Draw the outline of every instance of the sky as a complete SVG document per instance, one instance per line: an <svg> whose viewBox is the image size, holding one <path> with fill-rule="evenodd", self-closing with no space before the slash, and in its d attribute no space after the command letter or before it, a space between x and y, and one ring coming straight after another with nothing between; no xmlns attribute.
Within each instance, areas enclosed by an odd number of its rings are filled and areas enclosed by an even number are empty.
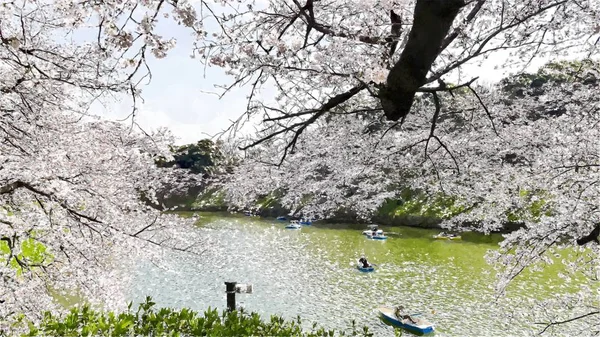
<svg viewBox="0 0 600 337"><path fill-rule="evenodd" d="M137 122L146 132L161 127L168 127L177 138L176 142L178 145L192 143L219 133L231 125L231 121L237 119L245 110L248 88L238 88L229 93L221 100L216 93L220 90L214 86L232 83L233 78L226 75L223 69L216 67L205 67L199 60L191 58L193 47L193 38L190 30L178 25L171 20L163 20L158 27L161 35L174 37L177 41L177 46L169 52L167 57L159 60L151 58L148 62L152 71L152 80L150 84L142 87L142 96L144 100L136 117ZM495 64L501 64L505 55L495 54L487 60L483 67L473 66L464 69L465 74L480 77L479 82L495 82L502 78L506 72L502 69L494 69ZM109 119L125 118L131 111L131 102L125 101L119 103L111 104L100 107L99 114ZM207 25L208 30L214 29Z"/></svg>
<svg viewBox="0 0 600 337"><path fill-rule="evenodd" d="M231 80L220 67L206 68L199 60L191 58L193 47L193 39L189 31L166 19L166 23L160 28L163 35L176 37L177 45L175 49L171 50L166 58L160 59L149 57L148 61L152 74L152 79L149 85L141 86L143 101L136 116L137 123L147 131L162 127L168 127L176 135L178 144L185 144L209 137L227 128L245 109L247 89L236 89L231 92L223 99L218 98L216 84L227 84ZM110 119L125 118L131 111L131 103L128 99L118 103L106 105L100 108L99 114Z"/></svg>

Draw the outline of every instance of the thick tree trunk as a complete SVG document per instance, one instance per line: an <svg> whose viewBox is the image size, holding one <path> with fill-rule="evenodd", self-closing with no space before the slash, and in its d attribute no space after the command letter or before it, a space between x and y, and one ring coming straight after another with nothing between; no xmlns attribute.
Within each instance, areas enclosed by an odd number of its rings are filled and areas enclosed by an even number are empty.
<svg viewBox="0 0 600 337"><path fill-rule="evenodd" d="M412 105L416 92L425 82L427 73L440 52L442 43L460 10L465 4L464 0L417 0L415 7L413 25L406 45L398 61L391 70L388 76L386 86L380 90L380 100L386 116L388 120L397 121L408 114Z"/></svg>

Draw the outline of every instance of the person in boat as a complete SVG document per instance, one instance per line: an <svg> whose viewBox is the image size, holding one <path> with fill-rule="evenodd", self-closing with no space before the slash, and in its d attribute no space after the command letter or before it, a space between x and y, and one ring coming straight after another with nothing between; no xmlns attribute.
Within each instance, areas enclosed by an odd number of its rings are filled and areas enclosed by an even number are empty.
<svg viewBox="0 0 600 337"><path fill-rule="evenodd" d="M416 320L415 320L409 315L405 315L402 313L404 309L402 306L398 306L395 310L395 316L400 319L405 320L405 319L410 321L411 323L416 324L417 324Z"/></svg>
<svg viewBox="0 0 600 337"><path fill-rule="evenodd" d="M359 262L362 266L362 268L366 268L370 267L370 265L366 258L364 256L359 259Z"/></svg>
<svg viewBox="0 0 600 337"><path fill-rule="evenodd" d="M405 315L401 317L404 319L406 319L410 321L411 323L416 324L417 324L417 321L413 319L410 315Z"/></svg>

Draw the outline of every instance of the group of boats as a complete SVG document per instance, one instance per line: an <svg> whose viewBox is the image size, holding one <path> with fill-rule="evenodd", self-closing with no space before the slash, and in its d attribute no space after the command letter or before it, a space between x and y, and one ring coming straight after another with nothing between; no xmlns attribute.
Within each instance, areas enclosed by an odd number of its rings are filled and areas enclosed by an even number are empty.
<svg viewBox="0 0 600 337"><path fill-rule="evenodd" d="M383 306L378 308L381 319L394 326L408 331L412 333L421 334L428 334L434 331L434 325L423 317L421 313L407 313L402 306L394 307L389 307ZM385 240L388 238L383 230L379 229L379 226L375 224L370 224L367 229L362 231L363 235L372 240ZM297 220L290 220L285 229L299 230L304 226L308 226L312 225L313 220L304 218ZM361 272L366 273L374 272L376 265L368 262L365 257L361 257L358 261L356 268ZM434 236L435 239L444 240L458 240L462 238L459 235L442 232ZM284 216L279 216L276 220L283 221L289 220Z"/></svg>
<svg viewBox="0 0 600 337"><path fill-rule="evenodd" d="M368 229L363 231L362 234L365 235L368 239L375 240L385 240L388 238L385 234L383 230L379 229L378 224L368 224ZM364 272L366 273L375 271L375 265L368 262L364 256L358 260L357 264L357 268L360 272Z"/></svg>
<svg viewBox="0 0 600 337"><path fill-rule="evenodd" d="M402 306L395 307L389 307L383 306L378 308L380 316L383 320L393 326L407 330L407 331L421 335L430 333L434 331L434 325L428 321L419 313L408 314ZM369 273L375 271L375 265L368 262L364 256L358 260L357 269L361 272Z"/></svg>
<svg viewBox="0 0 600 337"><path fill-rule="evenodd" d="M405 310L402 306L396 307L390 307L382 306L377 309L381 319L395 327L400 328L419 335L428 334L434 332L434 325L423 317L422 313L417 313L407 314ZM362 234L373 240L383 240L388 239L383 230L379 229L377 224L368 225L368 229L364 230ZM357 268L360 272L367 273L374 272L376 265L368 262L364 256L358 259ZM460 240L463 238L459 235L445 232L442 232L432 237L437 240Z"/></svg>
<svg viewBox="0 0 600 337"><path fill-rule="evenodd" d="M392 325L409 331L413 333L421 334L426 334L434 332L434 325L422 317L420 313L407 314L402 306L396 307L395 308L382 306L378 308L379 313L382 319ZM368 262L364 256L358 260L357 269L361 272L369 273L375 271L375 265Z"/></svg>

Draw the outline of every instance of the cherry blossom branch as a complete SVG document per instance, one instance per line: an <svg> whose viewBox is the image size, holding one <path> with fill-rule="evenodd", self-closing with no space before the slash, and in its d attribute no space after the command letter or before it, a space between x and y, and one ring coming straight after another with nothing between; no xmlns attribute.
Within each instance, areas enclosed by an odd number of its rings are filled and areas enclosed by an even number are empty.
<svg viewBox="0 0 600 337"><path fill-rule="evenodd" d="M475 81L479 79L479 75L466 82L455 86L450 86L446 85L443 81L440 86L434 87L422 87L417 90L417 92L426 92L430 93L437 92L447 92L451 93L456 90L459 89L471 86Z"/></svg>
<svg viewBox="0 0 600 337"><path fill-rule="evenodd" d="M79 212L70 207L64 202L57 202L68 214L72 215L80 220L84 219L90 222L103 225L127 235L128 236L145 241L158 246L164 246L162 242L158 242L138 236L143 232L153 225L157 221L158 216L151 223L134 234L123 231L95 218ZM51 200L55 200L56 199L54 195L43 191L26 182L21 181L17 181L0 187L0 194L10 193L19 188L25 188L30 191L43 196ZM85 222L79 221L82 224L102 238L103 234L97 229ZM194 253L196 256L198 254L188 250L188 248L171 247L167 247L178 251ZM194 246L195 245L191 245L190 248Z"/></svg>
<svg viewBox="0 0 600 337"><path fill-rule="evenodd" d="M155 224L158 218L158 215L157 215L152 222L135 233L131 235L134 237L136 237L140 234L148 229Z"/></svg>
<svg viewBox="0 0 600 337"><path fill-rule="evenodd" d="M441 110L441 106L439 98L437 92L433 91L432 93L435 106L435 110L430 124L430 130L429 135L425 143L425 149L424 147L425 156L430 159L434 167L437 176L440 177L439 173L432 160L428 153L428 148L430 139L434 138L445 151L450 155L454 162L455 168L460 175L460 168L456 159L452 153L449 149L441 140L438 136L434 134L436 127L439 114Z"/></svg>
<svg viewBox="0 0 600 337"><path fill-rule="evenodd" d="M443 40L440 50L440 52L446 49L461 33L462 29L462 25L458 26L460 27L455 27L451 33ZM467 25L473 21L487 0L477 0L475 6L471 10L467 16L464 21L464 25Z"/></svg>
<svg viewBox="0 0 600 337"><path fill-rule="evenodd" d="M314 9L313 0L307 0L305 5L301 5L298 0L293 0L300 11L291 19L289 24L283 29L279 36L281 38L285 32L295 21L299 16L303 17L307 25L304 41L304 47L306 47L309 35L312 29L329 36L341 38L347 38L353 40L357 40L364 43L378 45L384 45L397 40L399 36L391 36L383 38L382 37L368 36L358 34L356 35L335 30L316 21L314 13Z"/></svg>
<svg viewBox="0 0 600 337"><path fill-rule="evenodd" d="M542 331L538 334L540 335L544 334L547 330L553 326L559 325L572 322L578 320L591 316L600 314L600 311L593 311L573 318L562 321L559 321L547 323L536 322L535 324L544 325L546 325Z"/></svg>
<svg viewBox="0 0 600 337"><path fill-rule="evenodd" d="M432 94L433 96L433 100L435 105L435 109L434 113L432 117L431 125L429 135L427 139L427 141L425 145L425 155L427 155L428 145L429 145L429 141L434 135L435 129L437 124L437 120L440 112L441 111L441 107L439 99L437 92L433 92Z"/></svg>
<svg viewBox="0 0 600 337"><path fill-rule="evenodd" d="M496 128L495 123L491 114L489 110L485 104L484 103L479 94L475 91L469 83L466 87L470 90L477 99L480 104L486 113L491 123L493 130L496 135L496 136L500 136Z"/></svg>
<svg viewBox="0 0 600 337"><path fill-rule="evenodd" d="M343 93L331 97L327 102L317 109L313 109L295 115L298 116L308 114L313 114L308 120L295 123L290 126L281 129L257 140L250 144L241 148L241 150L246 150L262 143L280 134L290 131L294 131L294 135L291 141L285 146L279 166L284 161L289 151L293 151L298 138L307 127L319 119L323 115L339 105L347 101L366 88L366 84L360 84ZM284 118L289 118L296 117L288 115L289 116Z"/></svg>
<svg viewBox="0 0 600 337"><path fill-rule="evenodd" d="M521 18L514 18L510 24L506 25L501 25L480 42L479 45L475 51L469 55L458 60L440 70L436 70L433 75L426 79L425 83L430 83L440 78L451 71L458 68L469 61L477 57L497 50L515 48L514 46L505 46L495 47L485 50L484 49L494 38L503 32L516 27L525 22L553 8L561 5L567 2L569 0L561 0L541 7L537 10L527 14Z"/></svg>

